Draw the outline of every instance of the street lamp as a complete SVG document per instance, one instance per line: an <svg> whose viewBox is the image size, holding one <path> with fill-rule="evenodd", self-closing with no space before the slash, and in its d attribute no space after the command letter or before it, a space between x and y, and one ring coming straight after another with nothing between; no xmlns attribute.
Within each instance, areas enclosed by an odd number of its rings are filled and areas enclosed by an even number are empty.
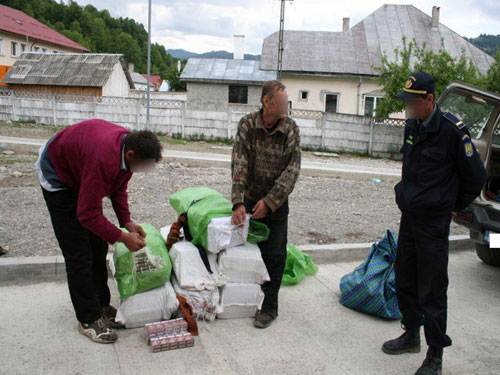
<svg viewBox="0 0 500 375"><path fill-rule="evenodd" d="M277 74L277 79L281 81L282 71L283 47L284 24L285 8L285 2L288 1L294 1L292 0L279 0L281 1L280 22L279 31L278 52Z"/></svg>
<svg viewBox="0 0 500 375"><path fill-rule="evenodd" d="M149 129L150 115L150 90L151 58L151 14L152 0L148 0L148 34L147 57L147 107L146 124L146 128Z"/></svg>

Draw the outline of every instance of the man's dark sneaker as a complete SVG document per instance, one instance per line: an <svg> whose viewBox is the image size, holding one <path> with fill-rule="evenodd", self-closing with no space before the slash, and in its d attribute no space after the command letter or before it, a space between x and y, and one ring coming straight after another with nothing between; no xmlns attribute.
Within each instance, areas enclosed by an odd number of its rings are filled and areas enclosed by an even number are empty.
<svg viewBox="0 0 500 375"><path fill-rule="evenodd" d="M383 352L391 355L407 353L419 353L421 349L420 338L420 328L409 328L399 337L395 339L385 342L382 347Z"/></svg>
<svg viewBox="0 0 500 375"><path fill-rule="evenodd" d="M114 307L110 305L104 308L103 307L102 315L105 321L110 328L115 329L121 329L126 327L121 323L115 320L117 312L116 308L114 308Z"/></svg>
<svg viewBox="0 0 500 375"><path fill-rule="evenodd" d="M101 317L97 321L88 324L84 323L79 323L79 332L83 335L87 336L93 341L97 343L108 344L116 342L118 337L115 331L109 327L103 317Z"/></svg>
<svg viewBox="0 0 500 375"><path fill-rule="evenodd" d="M254 320L254 326L258 328L266 328L270 326L275 319L275 316L265 312L258 312Z"/></svg>
<svg viewBox="0 0 500 375"><path fill-rule="evenodd" d="M414 375L442 375L442 364L443 348L429 348L426 357L421 367L417 371Z"/></svg>

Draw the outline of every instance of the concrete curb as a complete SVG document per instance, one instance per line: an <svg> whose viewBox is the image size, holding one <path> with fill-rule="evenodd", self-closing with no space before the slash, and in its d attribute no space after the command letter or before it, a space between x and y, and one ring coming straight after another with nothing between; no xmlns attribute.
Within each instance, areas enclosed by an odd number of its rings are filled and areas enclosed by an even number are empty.
<svg viewBox="0 0 500 375"><path fill-rule="evenodd" d="M349 178L359 180L364 180L376 177L380 178L386 181L394 182L399 180L401 175L401 169L385 168L375 168L356 165L352 165L322 162L314 160L303 159L301 170L301 174L309 176L338 177ZM165 161L176 162L183 163L195 167L228 167L231 161L231 155L225 154L171 150L166 149L163 153L163 157ZM0 136L0 151L3 149L9 149L19 153L28 153L37 154L38 150L41 145L45 144L46 140L42 139L19 138L15 137Z"/></svg>
<svg viewBox="0 0 500 375"><path fill-rule="evenodd" d="M38 256L36 257L4 257L0 258L0 283L5 282L39 282L62 279L66 279L65 263L62 256ZM371 243L350 243L346 244L312 245L296 246L307 254L311 255L317 264L334 263L352 261L362 261L366 256L372 245ZM468 235L456 235L449 238L450 247L450 251L455 252L473 249L473 242L469 239ZM108 261L108 271L111 276L109 263L114 253L110 252L107 257Z"/></svg>

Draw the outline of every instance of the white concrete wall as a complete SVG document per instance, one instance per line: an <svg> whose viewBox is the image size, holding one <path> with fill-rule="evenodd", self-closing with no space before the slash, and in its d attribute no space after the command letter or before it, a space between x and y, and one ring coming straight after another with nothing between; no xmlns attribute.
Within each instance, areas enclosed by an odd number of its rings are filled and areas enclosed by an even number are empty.
<svg viewBox="0 0 500 375"><path fill-rule="evenodd" d="M117 62L113 68L113 72L109 77L102 89L102 96L108 96L125 97L129 96L130 87L124 71L120 62Z"/></svg>
<svg viewBox="0 0 500 375"><path fill-rule="evenodd" d="M146 129L146 102L141 98L105 97L99 98L39 95L35 97L23 97L23 93L10 93L4 94L0 93L0 121L34 120L38 123L57 125L69 125L86 119L99 118L133 129ZM341 114L324 114L320 112L302 111L294 110L291 115L300 126L302 147L319 149L352 151L387 157L399 157L399 150L402 144L404 127L400 123L396 126L374 123L373 119L361 116ZM259 105L228 105L224 110L190 109L184 101L155 99L151 101L149 130L185 137L226 138L234 138L237 125L242 116L250 112L258 110Z"/></svg>

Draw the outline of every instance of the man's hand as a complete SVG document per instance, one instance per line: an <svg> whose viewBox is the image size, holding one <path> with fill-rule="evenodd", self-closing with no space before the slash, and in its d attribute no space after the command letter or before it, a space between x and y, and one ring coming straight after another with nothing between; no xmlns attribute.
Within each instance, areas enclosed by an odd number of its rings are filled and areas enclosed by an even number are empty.
<svg viewBox="0 0 500 375"><path fill-rule="evenodd" d="M140 225L136 224L133 222L128 222L124 227L131 233L135 233L140 234L138 235L144 239L145 237L146 239L146 234L142 227Z"/></svg>
<svg viewBox="0 0 500 375"><path fill-rule="evenodd" d="M253 219L259 219L264 218L267 214L269 210L269 208L262 198L257 203L253 208L253 215L250 217Z"/></svg>
<svg viewBox="0 0 500 375"><path fill-rule="evenodd" d="M233 225L239 226L243 226L245 222L246 218L246 210L244 204L238 204L234 210L233 213L231 221Z"/></svg>
<svg viewBox="0 0 500 375"><path fill-rule="evenodd" d="M132 252L138 251L139 250L146 246L146 243L142 237L137 233L130 233L122 232L122 233L119 239L120 242L124 243L127 248Z"/></svg>

